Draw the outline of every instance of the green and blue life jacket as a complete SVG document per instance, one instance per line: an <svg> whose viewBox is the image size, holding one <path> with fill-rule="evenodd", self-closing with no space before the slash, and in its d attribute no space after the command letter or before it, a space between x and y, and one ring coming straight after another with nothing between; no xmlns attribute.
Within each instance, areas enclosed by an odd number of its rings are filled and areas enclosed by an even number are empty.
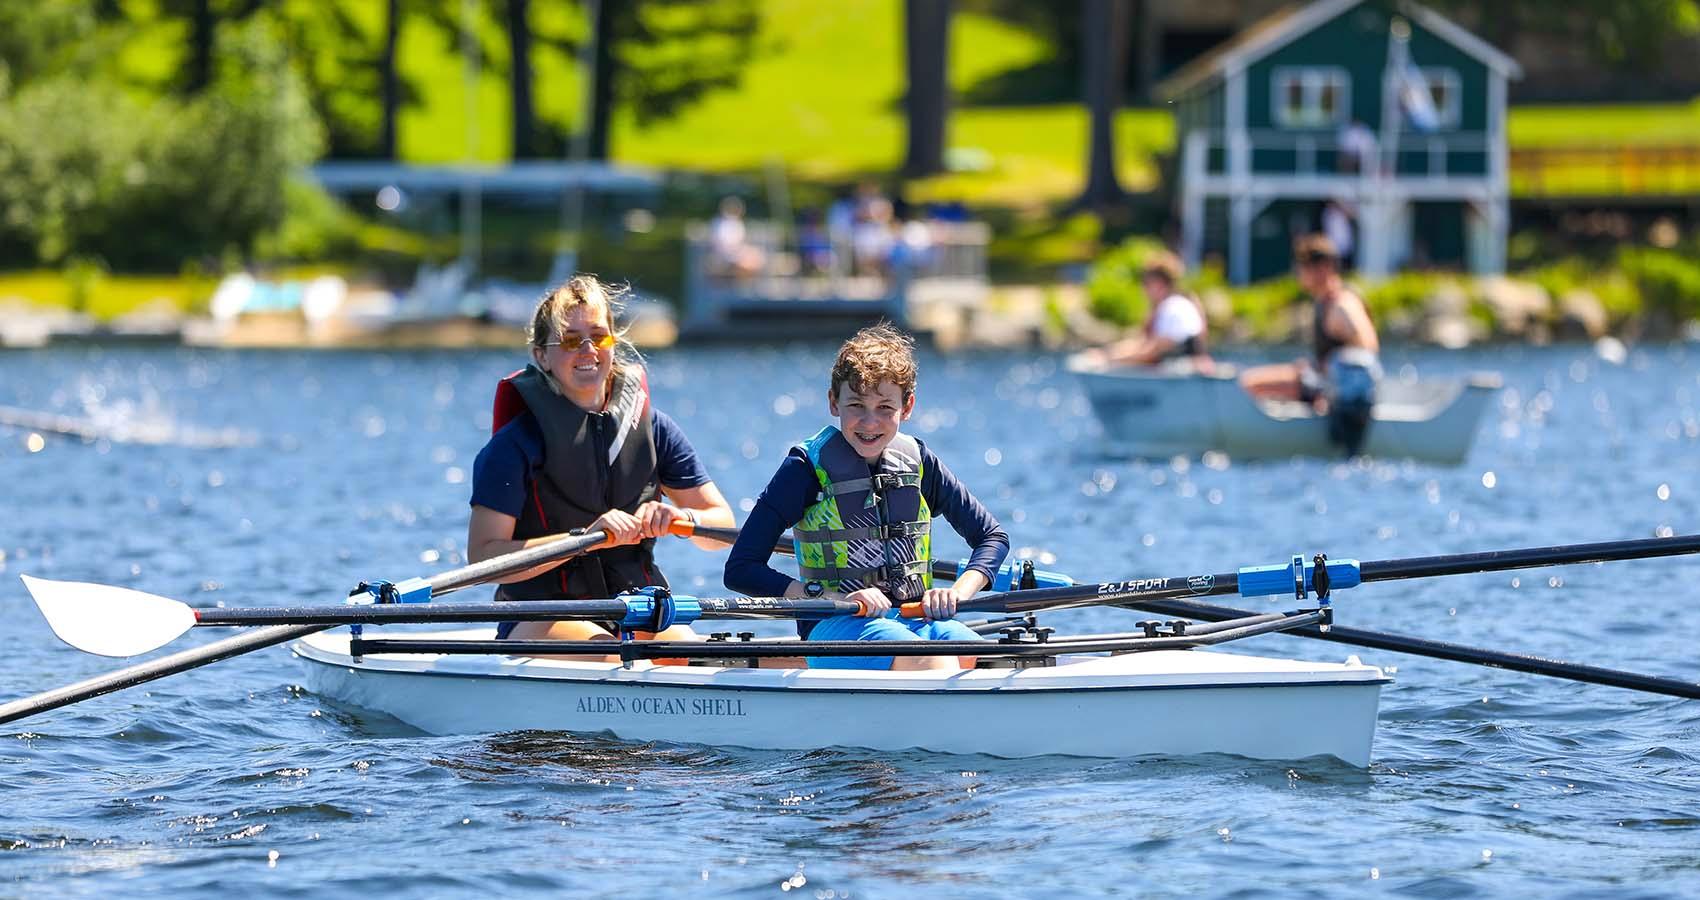
<svg viewBox="0 0 1700 900"><path fill-rule="evenodd" d="M802 578L847 593L866 587L878 587L895 603L917 599L933 583L930 568L930 511L922 493L922 454L917 440L905 434L896 435L873 466L860 456L836 427L827 426L801 445L820 481L820 494L793 529L795 553Z"/></svg>

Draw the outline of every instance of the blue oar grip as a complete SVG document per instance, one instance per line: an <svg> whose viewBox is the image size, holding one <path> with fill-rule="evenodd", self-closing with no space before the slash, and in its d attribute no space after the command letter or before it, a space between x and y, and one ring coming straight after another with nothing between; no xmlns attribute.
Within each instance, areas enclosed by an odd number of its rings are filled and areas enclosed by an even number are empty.
<svg viewBox="0 0 1700 900"><path fill-rule="evenodd" d="M1239 594L1244 597L1283 596L1291 594L1298 583L1293 564L1240 568L1238 575ZM1361 582L1359 561L1354 559L1328 560L1325 566L1329 577L1331 591L1358 586ZM1306 591L1314 590L1314 562L1303 562L1304 578L1303 583Z"/></svg>

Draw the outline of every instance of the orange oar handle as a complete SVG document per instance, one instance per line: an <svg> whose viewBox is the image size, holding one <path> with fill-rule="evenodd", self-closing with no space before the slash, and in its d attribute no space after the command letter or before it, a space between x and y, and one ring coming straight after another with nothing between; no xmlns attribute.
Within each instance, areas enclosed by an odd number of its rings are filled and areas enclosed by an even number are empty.
<svg viewBox="0 0 1700 900"><path fill-rule="evenodd" d="M686 517L673 521L669 527L669 533L675 536L683 538L689 538L695 535L697 524Z"/></svg>
<svg viewBox="0 0 1700 900"><path fill-rule="evenodd" d="M925 618L924 608L922 602L912 602L902 604L899 609L901 617L916 619Z"/></svg>

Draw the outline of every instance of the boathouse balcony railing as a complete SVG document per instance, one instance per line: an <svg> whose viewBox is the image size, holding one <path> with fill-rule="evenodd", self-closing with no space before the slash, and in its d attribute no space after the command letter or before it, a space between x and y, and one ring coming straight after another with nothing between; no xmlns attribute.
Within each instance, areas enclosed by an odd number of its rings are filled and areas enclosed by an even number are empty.
<svg viewBox="0 0 1700 900"><path fill-rule="evenodd" d="M1360 180L1377 170L1405 181L1479 180L1490 176L1493 165L1493 147L1487 136L1479 132L1400 133L1391 149L1376 137L1360 154L1343 147L1336 133L1256 129L1247 132L1246 165L1252 177L1300 179L1310 181L1341 183ZM1194 129L1183 139L1183 164L1188 172L1210 177L1229 177L1231 150L1227 132L1217 129Z"/></svg>

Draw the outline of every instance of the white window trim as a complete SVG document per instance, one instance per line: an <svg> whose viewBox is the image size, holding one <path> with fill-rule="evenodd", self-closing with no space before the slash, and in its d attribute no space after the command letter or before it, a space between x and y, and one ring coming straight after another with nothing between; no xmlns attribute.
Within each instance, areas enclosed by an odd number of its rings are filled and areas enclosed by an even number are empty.
<svg viewBox="0 0 1700 900"><path fill-rule="evenodd" d="M1433 86L1438 83L1444 88L1446 99L1445 107L1436 107L1438 118L1437 130L1457 130L1461 120L1461 79L1457 71L1448 67L1437 67L1419 66L1418 69L1429 86L1431 99Z"/></svg>
<svg viewBox="0 0 1700 900"><path fill-rule="evenodd" d="M1347 69L1337 66L1281 66L1273 69L1270 80L1272 118L1277 127L1292 129L1324 129L1337 126L1348 120L1352 104L1350 74ZM1316 121L1297 121L1290 114L1285 104L1286 88L1295 79L1302 85L1306 104L1316 105L1323 84L1332 83L1337 89L1339 99L1331 119Z"/></svg>

